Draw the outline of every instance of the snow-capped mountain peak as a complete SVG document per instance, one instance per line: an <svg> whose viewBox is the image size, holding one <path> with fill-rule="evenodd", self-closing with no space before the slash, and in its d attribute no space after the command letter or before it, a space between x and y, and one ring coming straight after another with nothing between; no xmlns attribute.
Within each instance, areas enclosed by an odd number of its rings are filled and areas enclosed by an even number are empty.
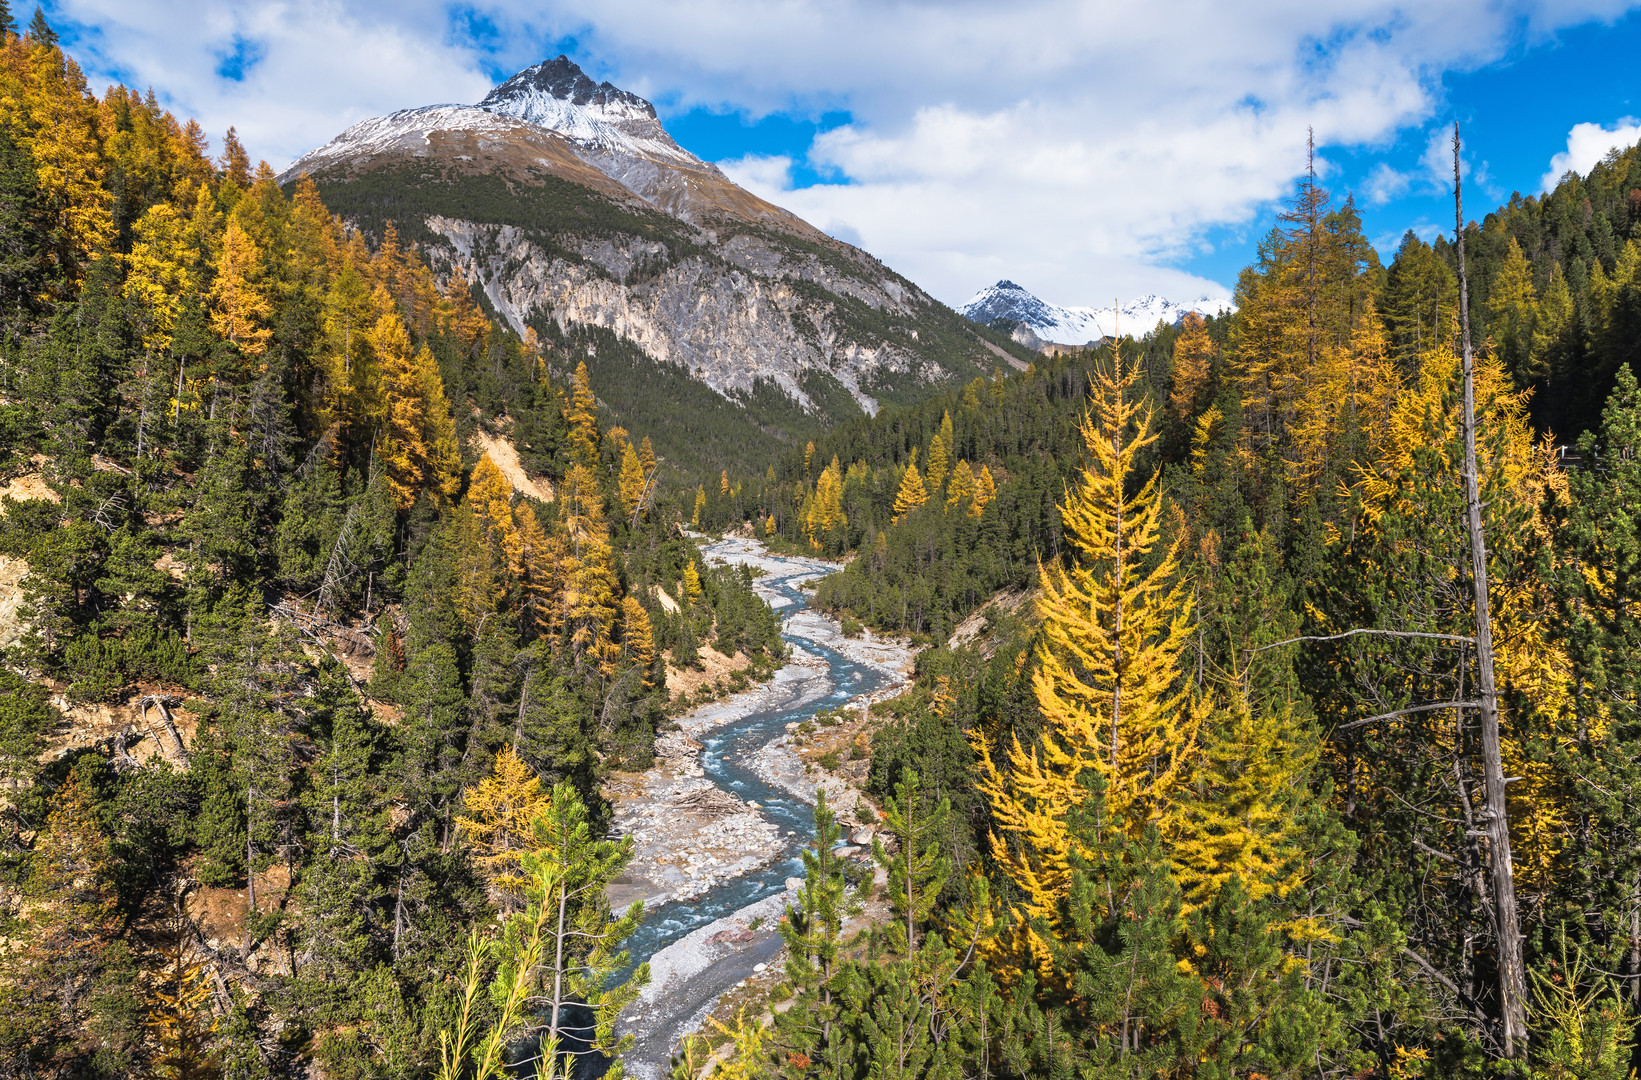
<svg viewBox="0 0 1641 1080"><path fill-rule="evenodd" d="M572 60L562 55L524 69L497 86L479 104L480 108L539 123L532 113L553 108L555 104L568 103L599 119L614 122L656 118L656 112L649 102L606 81L601 84L594 83Z"/></svg>
<svg viewBox="0 0 1641 1080"><path fill-rule="evenodd" d="M1022 324L1043 341L1069 345L1080 345L1120 333L1144 335L1161 322L1176 325L1189 313L1215 315L1235 309L1229 299L1206 296L1179 302L1152 293L1114 307L1064 307L1048 303L1006 278L978 292L958 310L972 321L988 324L999 318Z"/></svg>
<svg viewBox="0 0 1641 1080"><path fill-rule="evenodd" d="M673 159L699 166L701 162L675 143L658 120L654 107L647 101L606 81L597 84L564 54L522 70L493 89L477 107L497 115L506 116L548 129L589 150L611 150Z"/></svg>

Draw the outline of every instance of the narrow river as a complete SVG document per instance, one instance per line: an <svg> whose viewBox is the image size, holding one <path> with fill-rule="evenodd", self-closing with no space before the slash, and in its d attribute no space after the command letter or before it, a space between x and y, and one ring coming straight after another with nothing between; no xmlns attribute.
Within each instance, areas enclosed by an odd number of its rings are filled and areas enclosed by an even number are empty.
<svg viewBox="0 0 1641 1080"><path fill-rule="evenodd" d="M759 544L728 539L703 547L704 557L732 562L753 561L771 571L755 583L783 619L783 637L798 650L825 661L823 677L794 680L784 693L779 678L766 692L770 696L757 710L697 736L703 747L699 760L705 776L717 786L757 805L762 816L782 830L784 847L777 858L760 869L718 885L695 900L668 903L653 910L626 944L638 964L691 932L785 889L786 879L802 874L801 850L814 839L813 805L757 776L750 764L751 756L785 732L786 724L805 721L818 711L880 689L894 678L882 669L857 661L793 629L792 617L807 609L808 598L798 585L837 569L832 564L766 555ZM742 955L729 957L694 976L683 986L672 986L656 1005L622 1026L638 1035L637 1045L624 1056L628 1073L640 1077L664 1077L670 1051L684 1027L697 1021L711 1000L779 950L779 938L768 935Z"/></svg>

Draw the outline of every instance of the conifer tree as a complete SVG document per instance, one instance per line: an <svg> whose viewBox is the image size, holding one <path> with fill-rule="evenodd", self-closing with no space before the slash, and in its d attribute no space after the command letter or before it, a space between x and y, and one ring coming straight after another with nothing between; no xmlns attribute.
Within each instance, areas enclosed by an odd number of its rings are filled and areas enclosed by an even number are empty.
<svg viewBox="0 0 1641 1080"><path fill-rule="evenodd" d="M1217 348L1207 329L1203 316L1193 312L1186 315L1174 343L1172 383L1168 399L1169 410L1177 417L1182 419L1195 415L1198 399L1206 389L1213 362L1217 354Z"/></svg>
<svg viewBox="0 0 1641 1080"><path fill-rule="evenodd" d="M698 485L694 502L691 523L693 528L700 528L701 522L701 516L706 507L706 498L703 485Z"/></svg>
<svg viewBox="0 0 1641 1080"><path fill-rule="evenodd" d="M896 495L893 508L894 515L892 521L897 523L913 511L927 503L929 497L922 478L917 469L914 455L913 459L909 462Z"/></svg>
<svg viewBox="0 0 1641 1080"><path fill-rule="evenodd" d="M47 1066L81 1025L119 921L112 879L113 861L89 793L76 770L49 802L49 815L34 845L23 890L30 910L17 944L0 961L0 1043L11 1061L27 1066Z"/></svg>
<svg viewBox="0 0 1641 1080"><path fill-rule="evenodd" d="M1538 299L1531 268L1516 239L1512 237L1507 245L1504 259L1491 285L1487 303L1488 323L1499 360L1514 377L1518 386L1528 387L1544 375L1542 346L1535 348Z"/></svg>
<svg viewBox="0 0 1641 1080"><path fill-rule="evenodd" d="M649 980L649 964L643 963L619 981L612 977L627 967L628 955L620 946L642 920L643 904L636 901L619 917L612 917L605 889L633 858L632 838L612 841L596 838L581 797L569 783L556 783L546 806L531 818L533 845L522 861L531 901L549 912L541 961L541 1003L546 1015L546 1043L575 1054L598 1053L613 1057L633 1043L632 1034L617 1039L613 1031L618 1016ZM564 1007L572 1002L590 1010L594 1018L592 1036L584 1042L565 1031Z"/></svg>
<svg viewBox="0 0 1641 1080"><path fill-rule="evenodd" d="M967 460L961 460L953 470L948 486L948 491L945 505L948 512L956 508L973 517L974 503L977 491L974 473Z"/></svg>
<svg viewBox="0 0 1641 1080"><path fill-rule="evenodd" d="M425 485L438 496L452 497L459 482L459 450L436 362L426 347L413 354L409 337L399 316L391 310L377 321L371 332L372 345L380 371L385 416L378 451L384 464L387 482L401 509L408 509Z"/></svg>
<svg viewBox="0 0 1641 1080"><path fill-rule="evenodd" d="M565 419L570 429L570 444L573 458L576 463L591 468L597 465L598 457L599 435L597 421L597 403L590 384L590 375L584 360L577 365L572 384L572 392L565 411Z"/></svg>
<svg viewBox="0 0 1641 1080"><path fill-rule="evenodd" d="M1101 779L1108 812L1136 834L1151 824L1170 830L1178 813L1178 789L1204 713L1182 685L1182 656L1193 628L1191 598L1177 572L1180 538L1162 540L1164 498L1155 475L1130 496L1127 485L1139 455L1155 440L1149 409L1130 395L1139 373L1118 358L1111 368L1097 372L1080 430L1091 462L1061 508L1067 539L1078 556L1070 567L1048 564L1040 566L1042 632L1031 684L1044 721L1040 737L1030 748L1013 735L999 764L987 739L977 738L982 790L989 799L998 830L990 841L995 858L1022 891L1021 920L1040 962L1048 954L1035 924L1054 925L1069 881L1072 840L1065 817L1085 794L1079 775L1090 769Z"/></svg>
<svg viewBox="0 0 1641 1080"><path fill-rule="evenodd" d="M512 506L513 488L487 452L480 458L469 481L466 501L490 549L493 566L515 568L520 560L520 543Z"/></svg>
<svg viewBox="0 0 1641 1080"><path fill-rule="evenodd" d="M530 821L547 806L548 794L542 790L540 780L510 746L504 746L497 755L493 773L463 793L464 815L455 819L460 833L473 847L475 863L488 881L504 916L523 908L527 878L523 869L523 858L536 844Z"/></svg>
<svg viewBox="0 0 1641 1080"><path fill-rule="evenodd" d="M693 605L699 601L703 593L702 582L694 560L690 559L685 562L682 579L682 587L683 597L687 603Z"/></svg>
<svg viewBox="0 0 1641 1080"><path fill-rule="evenodd" d="M634 596L628 595L622 599L622 646L626 656L641 670L641 681L646 690L654 687L654 667L656 654L652 624L648 613L641 602Z"/></svg>
<svg viewBox="0 0 1641 1080"><path fill-rule="evenodd" d="M162 964L148 993L151 1002L145 1022L156 1044L155 1075L170 1080L208 1080L221 1075L219 1064L209 1045L217 1025L210 1012L211 987L205 963L196 955L192 940L192 929L185 914L179 910L169 921L168 936L160 950Z"/></svg>
<svg viewBox="0 0 1641 1080"><path fill-rule="evenodd" d="M979 474L976 479L976 491L971 512L971 516L979 518L983 513L986 506L997 497L997 486L988 466L982 466Z"/></svg>
<svg viewBox="0 0 1641 1080"><path fill-rule="evenodd" d="M823 543L836 530L847 526L847 518L842 508L843 480L839 461L835 456L830 465L823 470L800 513L800 519L811 548L820 551Z"/></svg>
<svg viewBox="0 0 1641 1080"><path fill-rule="evenodd" d="M212 304L211 328L218 336L233 345L240 355L253 364L261 358L273 333L267 324L273 311L262 281L264 275L263 254L255 242L243 229L236 215L230 215L222 240L222 249L216 265L216 277L210 293Z"/></svg>
<svg viewBox="0 0 1641 1080"><path fill-rule="evenodd" d="M618 481L618 492L625 518L634 518L646 496L649 483L649 475L644 468L641 458L631 443L626 443L620 455L621 466Z"/></svg>
<svg viewBox="0 0 1641 1080"><path fill-rule="evenodd" d="M848 1045L840 1015L838 978L843 961L842 925L861 906L848 895L841 861L833 852L842 834L835 815L827 804L824 789L818 789L814 814L815 846L800 853L804 865L803 884L796 906L789 904L780 930L787 947L786 976L800 996L791 1009L776 1018L777 1036L790 1064L794 1058L816 1065L827 1074L840 1075L848 1063Z"/></svg>
<svg viewBox="0 0 1641 1080"><path fill-rule="evenodd" d="M1319 746L1307 723L1289 710L1259 710L1242 700L1229 706L1207 724L1200 740L1201 754L1193 763L1170 856L1187 905L1194 907L1206 902L1233 877L1238 878L1250 899L1260 900L1273 891L1284 896L1299 885L1308 870L1300 832L1311 772L1319 756Z"/></svg>
<svg viewBox="0 0 1641 1080"><path fill-rule="evenodd" d="M927 462L926 486L930 493L937 493L945 479L950 467L952 456L953 427L949 412L943 415L941 427L931 442Z"/></svg>

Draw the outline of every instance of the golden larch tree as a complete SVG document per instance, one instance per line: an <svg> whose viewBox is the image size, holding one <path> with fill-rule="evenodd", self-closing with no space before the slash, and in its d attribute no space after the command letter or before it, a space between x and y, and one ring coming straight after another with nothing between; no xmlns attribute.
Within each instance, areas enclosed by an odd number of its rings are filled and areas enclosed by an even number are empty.
<svg viewBox="0 0 1641 1080"><path fill-rule="evenodd" d="M624 516L630 518L636 513L647 492L649 477L643 466L640 455L630 442L625 442L621 452L621 465L618 481L618 491L622 506Z"/></svg>
<svg viewBox="0 0 1641 1080"><path fill-rule="evenodd" d="M926 504L929 497L922 478L917 468L914 454L904 474L894 502L892 521L897 523L910 513Z"/></svg>
<svg viewBox="0 0 1641 1080"><path fill-rule="evenodd" d="M971 516L978 518L983 514L986 505L996 498L997 492L996 483L987 466L982 466L976 480L976 492L972 503Z"/></svg>
<svg viewBox="0 0 1641 1080"><path fill-rule="evenodd" d="M972 468L966 460L961 460L953 470L948 485L945 506L948 512L955 508L961 509L966 513L971 511L976 492L976 482Z"/></svg>
<svg viewBox="0 0 1641 1080"><path fill-rule="evenodd" d="M625 656L640 668L642 683L647 690L653 688L654 683L652 671L655 657L655 649L652 623L648 613L637 598L629 595L622 600L622 645Z"/></svg>
<svg viewBox="0 0 1641 1080"><path fill-rule="evenodd" d="M570 430L569 438L573 456L578 463L590 467L596 467L598 460L599 434L597 422L597 403L591 387L590 374L583 360L577 366L572 382L572 391L564 416Z"/></svg>
<svg viewBox="0 0 1641 1080"><path fill-rule="evenodd" d="M216 277L211 290L211 328L218 337L234 345L241 356L254 361L262 356L272 335L266 323L273 310L263 285L263 254L254 240L241 225L237 216L229 215L216 268Z"/></svg>
<svg viewBox="0 0 1641 1080"><path fill-rule="evenodd" d="M1086 794L1080 776L1087 769L1102 778L1108 814L1136 834L1153 823L1168 831L1176 813L1175 798L1205 710L1185 689L1181 659L1194 626L1191 596L1179 574L1179 539L1162 540L1164 500L1155 474L1130 496L1126 487L1140 453L1155 440L1149 409L1129 394L1138 378L1138 366L1124 369L1119 355L1112 368L1095 374L1090 410L1079 425L1090 463L1061 509L1067 539L1076 556L1071 565L1040 564L1038 610L1043 622L1031 684L1044 721L1040 737L1029 747L1013 736L1000 764L989 741L977 735L981 782L999 829L990 839L993 854L1022 892L1021 927L1040 917L1053 925L1070 880L1070 839L1066 815ZM1043 964L1049 952L1028 928L1021 943Z"/></svg>
<svg viewBox="0 0 1641 1080"><path fill-rule="evenodd" d="M536 847L530 820L547 807L549 798L532 769L507 745L498 753L493 773L468 789L462 796L466 814L456 817L459 834L472 846L473 858L504 914L521 908L527 879L522 870L522 857Z"/></svg>
<svg viewBox="0 0 1641 1080"><path fill-rule="evenodd" d="M1192 312L1184 317L1173 351L1173 383L1168 400L1170 412L1182 420L1193 414L1199 397L1207 384L1218 348L1208 332L1205 319L1199 314Z"/></svg>

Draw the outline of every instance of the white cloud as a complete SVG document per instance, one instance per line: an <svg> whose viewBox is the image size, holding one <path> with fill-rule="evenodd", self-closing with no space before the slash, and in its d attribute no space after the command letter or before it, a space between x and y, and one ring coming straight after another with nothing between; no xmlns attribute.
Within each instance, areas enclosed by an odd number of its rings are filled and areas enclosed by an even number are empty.
<svg viewBox="0 0 1641 1080"><path fill-rule="evenodd" d="M1567 149L1554 155L1551 160L1550 167L1541 179L1541 192L1550 192L1569 170L1585 175L1612 150L1626 148L1641 141L1641 121L1626 116L1609 129L1595 123L1579 123L1570 130L1567 141Z"/></svg>
<svg viewBox="0 0 1641 1080"><path fill-rule="evenodd" d="M1405 195L1412 188L1413 176L1397 170L1386 162L1378 162L1363 184L1363 194L1372 205L1381 206Z"/></svg>
<svg viewBox="0 0 1641 1080"><path fill-rule="evenodd" d="M791 157L750 154L737 159L722 160L716 163L734 183L757 193L778 193L791 191L793 182L792 173L794 162Z"/></svg>
<svg viewBox="0 0 1641 1080"><path fill-rule="evenodd" d="M260 6L152 0L62 0L57 10L103 31L87 68L147 85L218 132L235 122L252 150L280 165L364 116L437 101L476 101L488 86L480 65L515 69L540 58L550 42L572 36L595 77L607 77L676 111L699 106L750 113L848 111L853 122L818 137L805 164L837 182L791 190L792 162L758 157L724 164L731 175L837 236L857 236L869 250L950 302L1003 275L1032 280L1048 299L1077 305L1146 292L1203 292L1205 284L1166 265L1200 252L1209 228L1246 225L1304 169L1307 127L1321 146L1384 146L1399 132L1428 122L1441 106L1441 73L1483 65L1566 26L1618 16L1630 0L1464 0L1410 6L1398 0L1288 0L1135 2L1131 0L690 0L477 0L456 10L428 0L273 0ZM213 74L237 36L260 47L264 58L240 84ZM489 21L502 51L492 57L475 51L451 9Z"/></svg>

